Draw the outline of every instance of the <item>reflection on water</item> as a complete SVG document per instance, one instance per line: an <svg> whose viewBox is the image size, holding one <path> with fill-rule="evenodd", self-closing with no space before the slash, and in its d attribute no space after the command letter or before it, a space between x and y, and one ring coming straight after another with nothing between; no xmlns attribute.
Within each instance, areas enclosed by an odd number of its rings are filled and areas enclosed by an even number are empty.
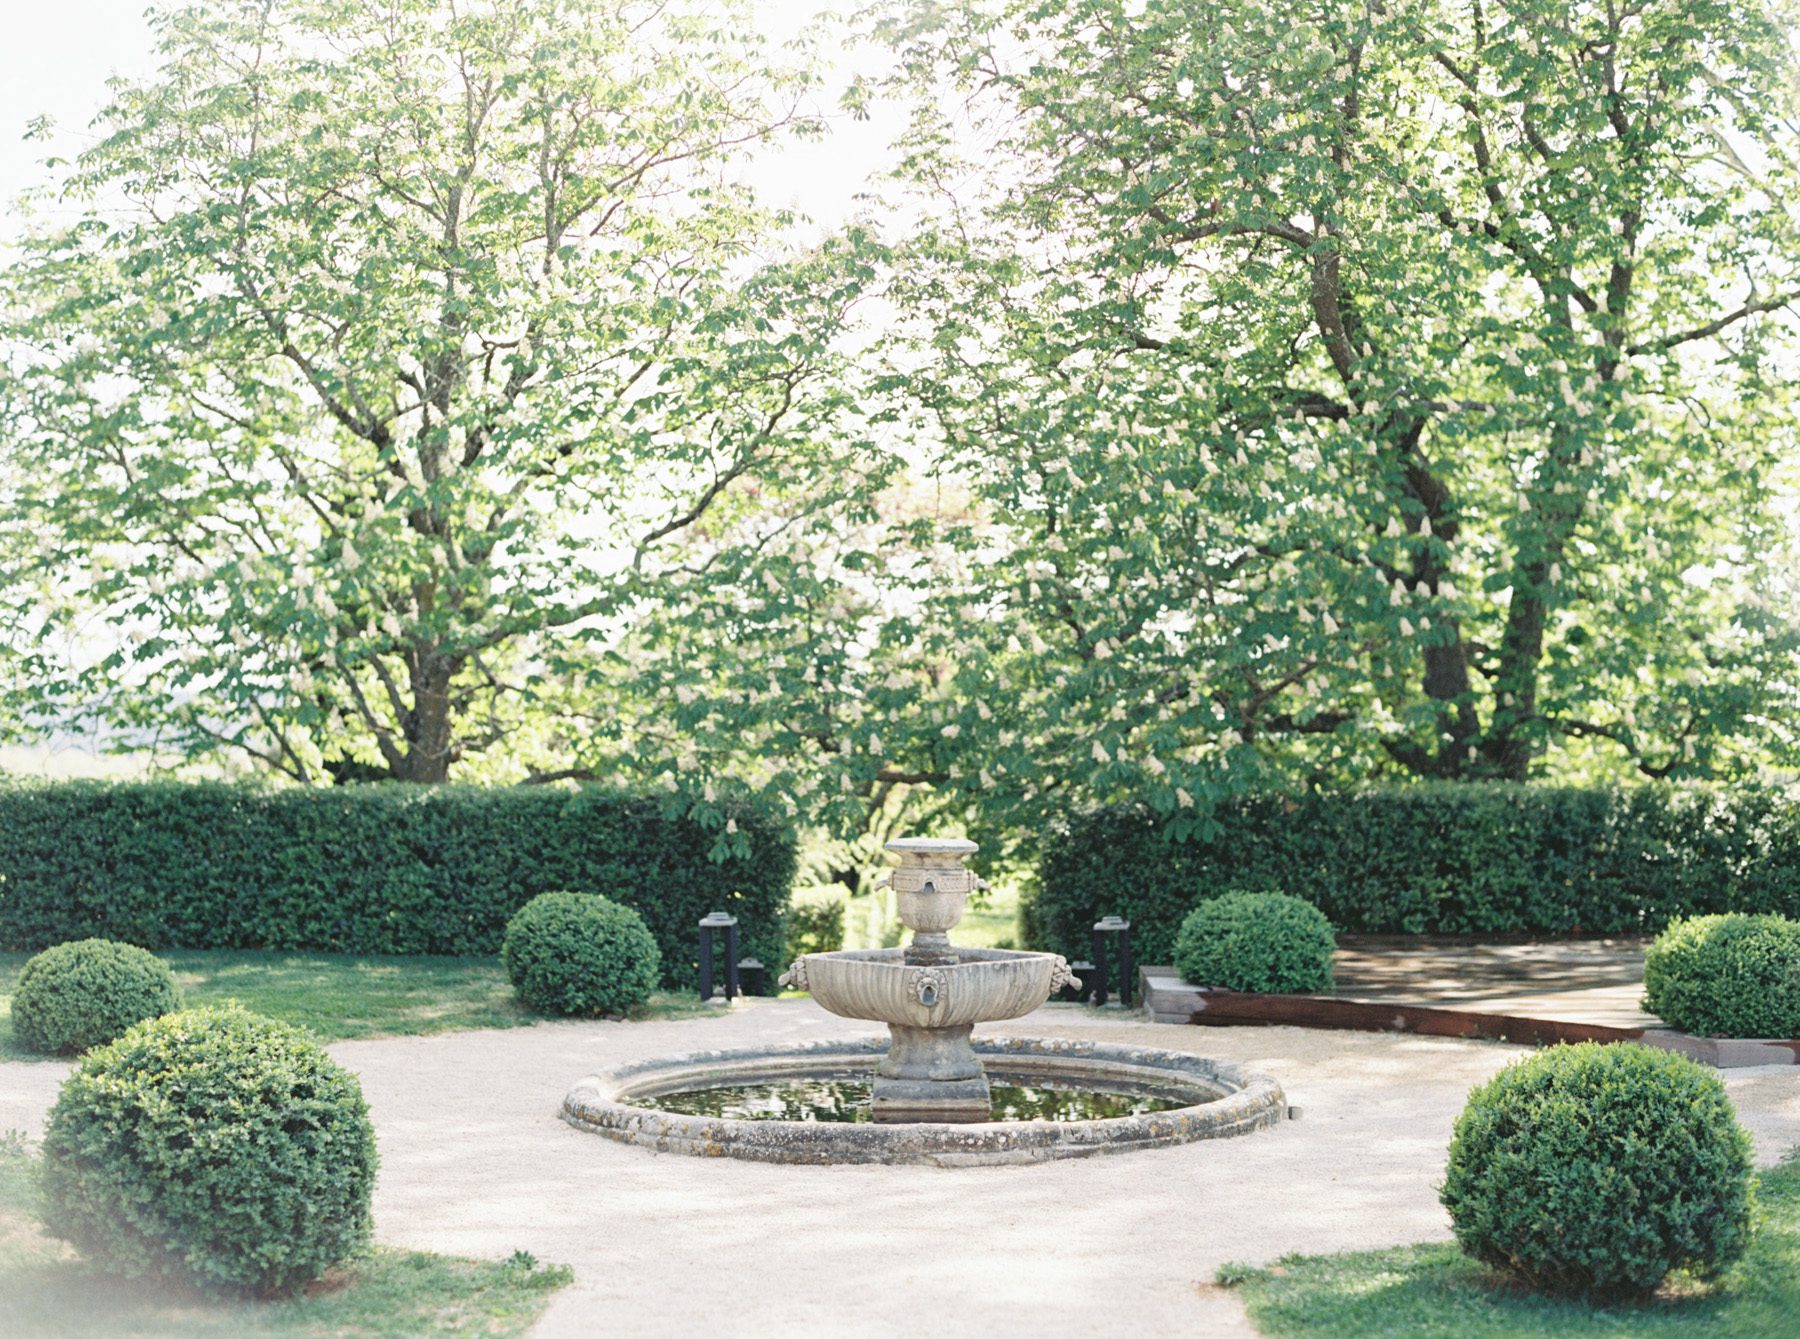
<svg viewBox="0 0 1800 1339"><path fill-rule="evenodd" d="M866 1071L846 1071L826 1076L793 1078L774 1082L713 1087L631 1099L632 1105L675 1113L736 1119L847 1123L870 1122L871 1081ZM1065 1122L1112 1118L1170 1110L1193 1104L1191 1098L1177 1100L1136 1093L1099 1090L1039 1079L1028 1085L996 1081L991 1084L991 1109L993 1121L1043 1120Z"/></svg>

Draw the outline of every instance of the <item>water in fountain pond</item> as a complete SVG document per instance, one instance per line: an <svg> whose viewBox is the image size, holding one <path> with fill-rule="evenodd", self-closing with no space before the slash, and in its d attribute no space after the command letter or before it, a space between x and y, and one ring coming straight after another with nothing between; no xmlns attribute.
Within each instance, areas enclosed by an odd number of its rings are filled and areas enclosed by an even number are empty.
<svg viewBox="0 0 1800 1339"><path fill-rule="evenodd" d="M871 1122L871 1084L868 1072L846 1070L823 1076L794 1077L775 1082L703 1088L632 1099L633 1105L675 1113L733 1119L844 1123ZM993 1121L1083 1121L1145 1114L1193 1105L1192 1098L1171 1099L1135 1092L1123 1092L1072 1086L1041 1078L1030 1084L1009 1081L996 1073L990 1088Z"/></svg>

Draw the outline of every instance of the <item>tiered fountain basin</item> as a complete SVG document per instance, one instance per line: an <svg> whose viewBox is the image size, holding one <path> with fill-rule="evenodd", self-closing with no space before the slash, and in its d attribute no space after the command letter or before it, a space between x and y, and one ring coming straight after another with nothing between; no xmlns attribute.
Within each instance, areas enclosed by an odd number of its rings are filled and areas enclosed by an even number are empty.
<svg viewBox="0 0 1800 1339"><path fill-rule="evenodd" d="M806 954L781 979L834 1015L888 1024L889 1037L695 1053L632 1064L581 1080L564 1100L563 1119L616 1140L666 1151L787 1163L925 1163L956 1165L1042 1161L1234 1135L1279 1123L1288 1111L1282 1090L1269 1076L1181 1052L1065 1040L971 1038L973 1026L1028 1015L1074 977L1067 961L1055 953L959 948L948 941L969 894L986 886L961 863L977 846L962 839L910 839L887 844L900 863L891 875L898 915L914 936L905 948Z"/></svg>
<svg viewBox="0 0 1800 1339"><path fill-rule="evenodd" d="M1054 990L1074 979L1063 959L1053 954L954 947L954 964L908 968L905 949L850 950L804 956L786 976L826 1009L840 1016L924 1029L949 1029L1020 1017L1040 1007Z"/></svg>
<svg viewBox="0 0 1800 1339"><path fill-rule="evenodd" d="M961 1166L1034 1162L1134 1150L1239 1135L1279 1124L1287 1114L1286 1098L1276 1081L1265 1074L1181 1052L1063 1039L979 1038L971 1043L990 1084L1059 1088L1147 1098L1163 1109L1103 1119L866 1123L830 1120L750 1119L688 1114L649 1104L682 1096L801 1080L872 1082L889 1043L884 1037L701 1052L637 1062L588 1077L568 1092L562 1118L578 1128L658 1151L783 1163L887 1163Z"/></svg>

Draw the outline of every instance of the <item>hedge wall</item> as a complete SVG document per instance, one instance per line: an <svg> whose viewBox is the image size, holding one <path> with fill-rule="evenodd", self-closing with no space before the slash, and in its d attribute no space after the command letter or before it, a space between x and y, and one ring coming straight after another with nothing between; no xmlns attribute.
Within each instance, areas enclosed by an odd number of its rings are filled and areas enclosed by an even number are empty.
<svg viewBox="0 0 1800 1339"><path fill-rule="evenodd" d="M658 941L667 985L687 986L696 980L696 922L712 909L739 916L742 951L775 967L782 959L787 901L797 859L793 833L765 814L733 810L752 855L716 863L708 857L717 835L690 821L666 819L657 800L594 788L367 785L332 789L270 789L224 784L62 782L0 786L0 948L27 950L94 935L154 948L259 948L387 954L490 954L498 951L507 918L536 893L559 890L601 893L640 910Z"/></svg>
<svg viewBox="0 0 1800 1339"><path fill-rule="evenodd" d="M1101 915L1116 912L1133 920L1134 956L1143 963L1168 962L1182 916L1201 898L1234 888L1278 889L1318 904L1341 933L1651 933L1677 915L1735 910L1800 914L1800 806L1779 790L1657 786L1605 789L1443 783L1350 792L1254 796L1221 807L1213 836L1178 844L1164 840L1164 821L1146 809L1114 808L1071 815L1046 839L1037 885L1020 910L1023 942L1088 957L1090 926Z"/></svg>

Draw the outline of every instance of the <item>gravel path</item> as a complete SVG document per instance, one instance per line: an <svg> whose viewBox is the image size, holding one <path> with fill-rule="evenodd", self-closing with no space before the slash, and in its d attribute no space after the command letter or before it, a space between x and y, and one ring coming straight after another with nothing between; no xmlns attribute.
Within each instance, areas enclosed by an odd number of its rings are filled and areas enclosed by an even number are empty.
<svg viewBox="0 0 1800 1339"><path fill-rule="evenodd" d="M1059 1005L993 1032L1076 1036L1183 1049L1266 1068L1281 1081L1302 1119L1245 1138L1060 1163L998 1168L784 1167L656 1154L569 1129L555 1117L563 1092L583 1073L629 1059L696 1049L870 1033L805 1001L750 1001L724 1017L637 1024L576 1023L335 1044L331 1052L361 1075L379 1133L383 1163L376 1197L377 1235L393 1244L492 1258L520 1249L576 1267L576 1283L556 1296L538 1336L853 1333L875 1339L927 1329L939 1339L1085 1332L1225 1336L1251 1333L1234 1297L1210 1284L1220 1264L1447 1237L1447 1222L1434 1196L1451 1124L1471 1086L1523 1051L1496 1043L1281 1028L1203 1028L1147 1024ZM1723 1076L1766 1164L1800 1142L1800 1069L1730 1070ZM0 1128L39 1133L65 1064L0 1064Z"/></svg>

